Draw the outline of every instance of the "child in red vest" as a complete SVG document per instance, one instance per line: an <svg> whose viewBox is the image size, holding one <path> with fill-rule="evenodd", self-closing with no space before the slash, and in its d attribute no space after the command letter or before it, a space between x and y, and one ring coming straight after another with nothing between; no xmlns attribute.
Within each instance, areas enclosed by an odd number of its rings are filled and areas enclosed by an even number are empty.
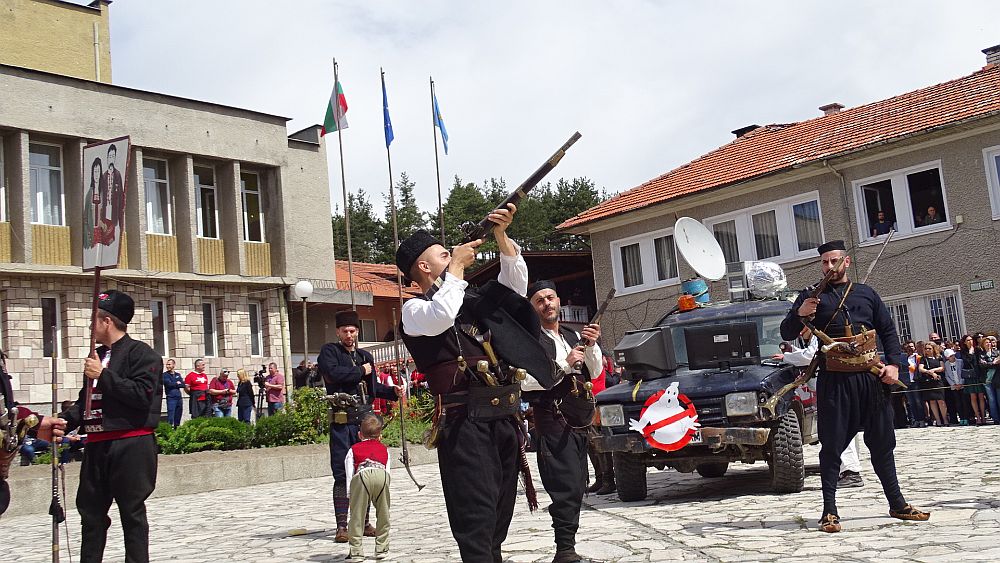
<svg viewBox="0 0 1000 563"><path fill-rule="evenodd" d="M349 521L348 529L350 552L347 560L359 561L364 560L362 541L366 516L370 504L374 504L376 512L376 535L375 559L382 559L386 556L389 546L390 512L389 475L390 463L388 450L380 441L383 424L378 416L370 414L364 417L360 423L359 437L361 441L351 447L345 459L345 470L350 489Z"/></svg>

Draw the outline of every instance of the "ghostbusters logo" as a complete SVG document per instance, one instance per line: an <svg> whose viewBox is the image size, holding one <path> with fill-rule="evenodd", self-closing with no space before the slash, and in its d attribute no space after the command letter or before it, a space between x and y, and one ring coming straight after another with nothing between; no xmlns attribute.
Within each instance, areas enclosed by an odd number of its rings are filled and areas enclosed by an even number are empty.
<svg viewBox="0 0 1000 563"><path fill-rule="evenodd" d="M630 419L630 429L643 435L651 447L667 451L674 451L684 447L692 440L698 426L697 413L692 402L684 394L678 394L678 382L672 382L669 387L654 394L646 401L639 420Z"/></svg>

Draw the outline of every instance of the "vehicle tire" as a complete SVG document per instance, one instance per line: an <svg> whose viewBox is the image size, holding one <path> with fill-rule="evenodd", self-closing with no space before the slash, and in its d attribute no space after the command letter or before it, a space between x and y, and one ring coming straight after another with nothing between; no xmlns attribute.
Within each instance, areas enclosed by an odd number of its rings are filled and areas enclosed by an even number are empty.
<svg viewBox="0 0 1000 563"><path fill-rule="evenodd" d="M708 478L721 478L726 474L729 463L727 462L718 462L716 463L707 463L699 464L696 468L697 473L703 477Z"/></svg>
<svg viewBox="0 0 1000 563"><path fill-rule="evenodd" d="M802 491L804 486L805 472L801 432L798 418L794 410L788 410L779 421L779 425L773 432L769 442L770 458L769 465L771 476L771 485L774 492L779 493L794 493Z"/></svg>
<svg viewBox="0 0 1000 563"><path fill-rule="evenodd" d="M613 452L613 466L619 500L625 502L640 501L646 499L647 492L646 466L639 456L625 452Z"/></svg>

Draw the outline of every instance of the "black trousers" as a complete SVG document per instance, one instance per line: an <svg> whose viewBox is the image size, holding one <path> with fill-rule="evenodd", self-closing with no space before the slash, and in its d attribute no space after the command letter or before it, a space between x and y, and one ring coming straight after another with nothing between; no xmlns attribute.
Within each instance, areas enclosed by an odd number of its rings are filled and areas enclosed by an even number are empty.
<svg viewBox="0 0 1000 563"><path fill-rule="evenodd" d="M587 430L576 430L566 424L562 416L556 412L550 403L544 404L532 403L535 427L538 438L537 461L542 483L551 500L549 512L552 519L557 551L574 549L582 504L587 482Z"/></svg>
<svg viewBox="0 0 1000 563"><path fill-rule="evenodd" d="M347 455L352 446L360 441L358 435L360 427L356 424L338 424L330 423L329 444L331 469L334 479L333 494L334 512L338 527L346 527L348 522L349 504L349 485L347 481L345 463Z"/></svg>
<svg viewBox="0 0 1000 563"><path fill-rule="evenodd" d="M884 493L892 509L901 509L906 503L900 491L896 471L893 451L896 444L893 423L893 412L882 383L869 373L824 372L820 373L817 384L818 432L821 448L819 456L824 507L824 513L838 514L836 506L836 494L841 462L841 454L855 434L864 429L864 441L869 450L874 470L881 482Z"/></svg>
<svg viewBox="0 0 1000 563"><path fill-rule="evenodd" d="M103 559L108 529L111 523L108 512L113 500L118 506L124 537L126 563L149 562L149 529L146 514L145 501L154 491L157 471L157 452L155 436L149 435L99 442L88 442L84 452L76 503L81 518L82 528L81 563L100 563Z"/></svg>
<svg viewBox="0 0 1000 563"><path fill-rule="evenodd" d="M437 448L443 492L451 529L459 548L462 560L468 563L502 563L501 546L506 537L513 514L516 497L520 452L520 435L517 429L518 422L512 417L488 422L471 421L464 416L455 416L449 411L441 429Z"/></svg>

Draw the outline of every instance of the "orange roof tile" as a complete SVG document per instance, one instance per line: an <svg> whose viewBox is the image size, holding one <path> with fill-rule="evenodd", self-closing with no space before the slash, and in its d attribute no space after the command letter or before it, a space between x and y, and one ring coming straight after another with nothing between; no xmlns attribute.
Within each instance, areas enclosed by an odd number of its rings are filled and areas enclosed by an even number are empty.
<svg viewBox="0 0 1000 563"><path fill-rule="evenodd" d="M396 269L394 265L375 264L359 262L353 262L354 288L366 290L370 287L374 297L398 297L397 286ZM350 279L348 261L335 260L336 277L338 282ZM419 295L420 291L416 284L408 287L404 287L403 294L404 299Z"/></svg>
<svg viewBox="0 0 1000 563"><path fill-rule="evenodd" d="M988 65L981 70L967 76L883 100L797 123L768 125L757 129L684 165L618 195L563 222L557 229L568 229L706 190L747 181L809 163L847 154L924 132L1000 113L1000 65Z"/></svg>

